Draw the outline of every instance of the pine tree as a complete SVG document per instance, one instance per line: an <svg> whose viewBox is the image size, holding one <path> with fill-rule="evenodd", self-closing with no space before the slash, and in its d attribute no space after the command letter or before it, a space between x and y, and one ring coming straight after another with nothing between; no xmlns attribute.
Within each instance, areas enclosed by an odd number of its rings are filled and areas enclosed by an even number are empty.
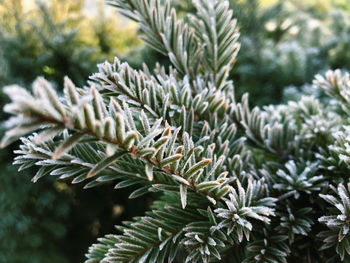
<svg viewBox="0 0 350 263"><path fill-rule="evenodd" d="M350 111L350 75L338 70L315 76L314 87L329 95L329 101L325 103L311 96L283 105L249 108L248 94L239 99L235 98L233 81L228 78L239 50L238 31L228 2L224 0L193 0L197 13L179 19L169 1L153 0L109 0L110 4L120 8L123 15L139 23L144 41L160 53L167 56L172 66L168 69L159 65L152 71L145 66L143 70L136 70L116 58L113 63L106 62L99 65L99 71L91 76L86 86L77 88L69 78L65 78L63 95L59 96L48 81L39 77L33 84L33 93L18 86L9 86L4 89L12 101L3 109L14 116L7 121L8 131L1 142L3 147L21 137L21 145L14 163L20 165L20 169L36 166L40 166L32 181L50 175L77 183L84 183L85 189L112 182L116 189L134 186L138 188L130 194L130 198L137 198L149 192L155 192L159 198L146 215L134 218L117 227L121 234L108 234L88 249L87 262L215 262L349 262L350 254L349 232L350 204L350 189L348 178L350 163L350 127L348 123Z"/></svg>

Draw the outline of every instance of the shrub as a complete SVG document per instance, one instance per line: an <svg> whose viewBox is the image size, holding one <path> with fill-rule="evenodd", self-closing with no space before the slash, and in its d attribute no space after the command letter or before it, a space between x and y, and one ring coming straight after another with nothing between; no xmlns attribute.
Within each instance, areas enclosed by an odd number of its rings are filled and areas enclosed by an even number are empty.
<svg viewBox="0 0 350 263"><path fill-rule="evenodd" d="M30 137L23 137L15 162L22 169L36 165L41 167L32 179L36 181L48 174L73 183L85 183L85 188L114 183L117 189L136 185L137 189L130 194L130 198L136 198L153 191L159 196L151 211L117 227L121 231L121 235L111 234L99 239L97 244L91 246L87 254L87 262L172 262L176 260L183 262L336 262L349 260L350 187L347 176L350 163L348 115L350 111L350 84L349 75L338 70L327 72L325 77L317 75L313 85L329 96L327 103L311 96L305 96L299 101L283 105L249 108L247 94L240 99L235 98L232 80L228 78L239 50L238 33L227 0L194 0L197 12L185 20L177 18L175 10L161 0L110 0L111 4L119 7L124 15L140 24L144 41L168 58L173 67L167 69L159 65L152 72L145 66L143 70L135 70L116 58L113 63L103 62L86 87L78 88L66 77L64 84L64 96L59 97L48 81L42 78L35 80L32 94L18 86L10 86L5 89L11 100L4 110L14 115L7 123L9 129L2 141L2 147L29 133Z"/></svg>

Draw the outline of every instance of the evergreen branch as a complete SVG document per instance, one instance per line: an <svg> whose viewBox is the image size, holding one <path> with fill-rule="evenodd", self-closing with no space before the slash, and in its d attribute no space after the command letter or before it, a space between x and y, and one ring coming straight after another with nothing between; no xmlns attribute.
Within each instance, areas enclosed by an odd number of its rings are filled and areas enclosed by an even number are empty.
<svg viewBox="0 0 350 263"><path fill-rule="evenodd" d="M112 63L99 64L99 73L92 75L87 87L78 88L66 77L64 84L64 96L59 96L49 83L41 78L34 82L32 94L19 86L4 88L12 101L5 106L5 111L13 115L6 124L7 131L1 142L2 147L30 133L28 138L23 138L14 163L20 165L19 171L35 165L40 167L33 178L34 182L46 175L57 176L61 179L72 179L72 183L87 182L85 189L117 180L116 189L138 184L128 198L136 198L150 192L161 192L163 196L144 217L138 217L121 227L122 235L107 235L89 249L87 262L171 262L177 257L184 262L293 262L296 258L309 262L322 262L325 258L331 262L347 262L350 257L349 223L350 219L350 187L347 183L350 164L350 132L349 123L350 83L348 73L343 74L339 70L327 72L325 77L317 76L313 84L331 97L328 104L311 96L302 97L299 101L281 105L250 109L246 94L239 103L235 100L233 83L228 76L239 48L236 24L226 0L192 0L198 13L189 16L189 25L182 19L178 19L168 0L109 0L110 4L119 7L124 15L139 23L146 43L168 57L175 67L168 70L158 65L152 76L147 67L138 71L117 59ZM324 244L319 248L315 238L318 233ZM330 249L334 247L338 255L334 255ZM329 188L337 193L328 194ZM316 260L310 257L317 253Z"/></svg>
<svg viewBox="0 0 350 263"><path fill-rule="evenodd" d="M222 92L217 91L215 87L205 88L198 85L203 90L194 96L186 79L182 83L170 75L170 77L162 74L157 74L157 80L144 73L134 70L126 63L121 64L116 57L113 64L106 62L99 65L99 73L94 74L91 78L98 84L97 88L104 97L108 98L112 97L118 100L123 100L130 105L133 109L143 111L151 118L157 119L162 118L171 125L176 127L181 126L183 131L177 135L178 141L182 140L181 135L186 132L195 139L195 144L202 140L201 145L204 149L209 147L212 143L216 143L216 149L224 148L218 153L231 157L238 153L235 146L237 144L243 143L244 138L236 140L236 125L230 122L229 114L225 114L226 108L228 108L228 100ZM225 148L232 149L226 152Z"/></svg>
<svg viewBox="0 0 350 263"><path fill-rule="evenodd" d="M42 166L35 175L32 180L35 182L42 177L48 174L59 177L59 179L65 179L72 178L72 183L80 183L89 179L89 174L96 167L96 163L100 163L106 158L106 154L101 152L102 148L96 149L88 142L83 141L73 147L69 154L65 154L55 161L51 160L58 143L50 139L44 142L39 145L35 143L35 135L28 138L21 138L22 144L19 150L14 152L20 156L16 156L14 164L20 165L20 170L27 168L34 165L38 165ZM125 156L118 161L118 167L114 164L110 164L101 175L95 176L94 180L86 184L84 188L88 188L119 179L123 180L115 186L118 188L128 186L139 183L139 184L151 186L156 183L161 184L168 184L167 180L159 175L151 182L148 179L144 174L144 166L135 160ZM117 151L115 154L123 154L124 152ZM65 137L69 136L65 131Z"/></svg>
<svg viewBox="0 0 350 263"><path fill-rule="evenodd" d="M116 187L123 187L135 183L142 183L147 184L132 193L129 197L134 198L146 193L150 187L149 179L152 184L152 188L168 193L175 192L180 195L182 207L186 208L188 200L207 199L220 209L231 208L238 202L246 206L245 210L252 209L247 215L259 220L263 219L268 225L268 216L273 215L273 210L268 207L273 200L268 198L259 205L250 207L250 201L243 201L244 190L238 182L239 197L229 183L226 172L220 172L225 157L213 155L213 148L202 153L202 149L198 151L188 133L183 134L181 144L177 139L177 132L172 133L170 127L161 125L162 119L151 120L146 117L131 111L127 103L120 104L112 99L108 107L104 102L103 98L95 88L91 87L90 94L77 88L66 78L64 97L60 99L47 81L40 79L33 84L34 96L19 87L7 87L5 91L13 101L4 108L10 113L17 115L16 121L10 123L14 130L23 130L20 135L40 129L46 134L38 141L57 136L57 130L70 130L72 134L65 132L63 140L57 142L51 141L47 150L43 147L37 147L34 142L38 135L31 137L19 151L20 157L15 161L21 163L23 168L36 164L42 166L36 176L35 180L49 173L63 177L74 176L73 183L77 183L94 176L105 169L119 172L118 176L114 174L110 177L101 177L89 183L86 187L91 187L118 178L124 179ZM200 242L194 251L190 256L196 257L202 253L202 249L208 249L218 257L218 251L207 234L205 240L199 238ZM136 244L127 245L128 240L122 239L126 242L118 246L122 250L133 251L141 248ZM140 171L140 175L135 174L135 177L144 177L132 181L131 171L122 169L128 165L135 171ZM11 129L3 141L4 146L13 139L16 134ZM247 198L251 200L256 193L252 193L252 186L249 180ZM224 221L215 231L211 231L211 235L215 233L221 233L219 228L226 226ZM223 202L226 194L231 191L230 201ZM226 212L219 210L215 210L218 214L212 217L219 217ZM166 183L159 181L159 173L166 179ZM77 159L73 156L85 156L86 161ZM125 256L117 256L112 260L122 260ZM78 164L79 168L72 169L72 163ZM207 261L212 257L202 256L203 260ZM149 255L140 253L136 255L147 257ZM139 122L135 121L136 116L141 117ZM186 237L196 239L196 235ZM237 237L238 242L243 241ZM219 244L214 238L215 244Z"/></svg>
<svg viewBox="0 0 350 263"><path fill-rule="evenodd" d="M73 86L67 84L65 93L71 95L65 98L72 106L72 110L62 103L48 83L41 78L33 85L37 95L34 97L20 88L16 87L10 87L5 90L14 101L5 108L11 113L19 115L15 130L26 128L27 122L41 123L39 127L30 125L32 131L47 125L59 127L65 127L72 131L77 132L115 146L124 151L129 155L135 157L152 166L159 172L167 175L178 184L185 184L191 189L215 202L228 192L229 188L224 187L227 181L225 173L212 182L212 186L203 188L202 184L205 177L203 169L210 163L212 159L204 158L196 158L192 140L188 136L184 136L184 145L177 145L176 149L173 144L169 145L173 149L167 149L167 144L172 137L170 127L160 128L161 119L157 120L150 129L144 127L146 135L142 135L137 129L132 115L126 103L122 106L113 100L107 109L99 93L92 87L90 95L80 96ZM58 147L67 150L71 149L74 145L68 145L66 140ZM11 129L2 143L6 144L14 135ZM100 163L96 166L105 167L116 161L113 160L105 165ZM23 100L28 101L26 106L21 105ZM69 140L70 136L68 140L75 145L78 141ZM93 174L97 167L90 171L89 175ZM100 162L106 162L108 157ZM64 154L60 149L60 155ZM25 129L26 133L31 131ZM155 140L157 136L161 137ZM174 158L170 156L179 156Z"/></svg>
<svg viewBox="0 0 350 263"><path fill-rule="evenodd" d="M311 227L314 223L310 214L312 214L312 207L305 207L298 209L293 207L291 202L287 202L287 206L281 211L276 213L278 218L280 218L281 223L276 228L277 231L282 234L288 234L289 240L290 245L297 239L297 235L301 235L306 236L311 232Z"/></svg>
<svg viewBox="0 0 350 263"><path fill-rule="evenodd" d="M298 128L292 120L286 118L281 124L281 120L272 118L273 116L264 111L263 111L256 107L252 110L249 110L247 93L242 99L242 103L232 104L229 111L233 116L234 122L239 128L245 132L247 137L252 144L256 147L273 154L283 160L293 159L300 154L301 148L301 139L298 135Z"/></svg>
<svg viewBox="0 0 350 263"><path fill-rule="evenodd" d="M181 245L181 241L186 232L186 226L194 221L206 219L196 213L196 206L187 206L184 210L180 208L178 204L170 205L163 201L158 201L153 206L155 210L148 212L146 216L137 218L132 222L125 222L126 227L117 227L124 235L108 235L100 240L99 238L100 243L91 246L87 255L88 260L85 263L100 262L132 262L138 260L138 262L164 262L166 257L172 263Z"/></svg>
<svg viewBox="0 0 350 263"><path fill-rule="evenodd" d="M276 182L272 187L281 191L295 191L294 197L297 199L299 198L301 191L309 194L312 192L320 191L323 185L325 187L325 179L323 175L315 175L319 172L318 169L318 162L313 163L305 162L305 164L301 164L297 165L293 160L289 160L285 165L287 171L280 169L276 172L276 176L274 176Z"/></svg>
<svg viewBox="0 0 350 263"><path fill-rule="evenodd" d="M186 78L181 82L171 75L167 76L158 69L157 80L145 73L134 70L126 63L122 63L122 65L116 57L113 64L106 62L99 65L99 73L94 74L91 78L98 84L97 88L104 97L108 98L112 97L118 100L123 100L127 103L135 110L144 111L149 118L162 118L171 125L176 127L181 126L183 131L178 134L177 139L181 142L183 133L186 132L194 138L194 143L204 149L209 149L214 150L213 142L218 156L222 155L226 156L225 164L233 170L237 163L247 164L249 161L249 152L244 148L245 137L237 138L236 133L236 125L230 121L232 114L230 114L231 108L228 104L230 100L225 98L224 92L217 91L215 87L206 88L198 84L201 91L196 95L192 92L189 84ZM241 174L237 169L232 176Z"/></svg>
<svg viewBox="0 0 350 263"><path fill-rule="evenodd" d="M323 239L324 244L319 250L327 249L331 247L336 247L336 252L340 257L343 262L346 253L350 255L349 247L350 211L350 186L348 183L347 187L342 184L339 184L336 190L334 187L333 190L338 196L334 196L329 194L320 194L320 197L337 209L332 209L333 215L319 217L319 222L326 224L329 229L328 231L324 231L319 234L319 237Z"/></svg>
<svg viewBox="0 0 350 263"><path fill-rule="evenodd" d="M330 70L326 72L325 77L320 75L316 75L313 83L315 87L322 90L329 96L335 99L335 100L345 113L349 116L350 114L349 101L350 103L350 82L349 73L343 73L339 70L332 71Z"/></svg>
<svg viewBox="0 0 350 263"><path fill-rule="evenodd" d="M187 257L185 262L197 262L201 259L202 261L206 263L219 260L219 262L222 258L220 252L228 245L233 245L234 241L230 238L227 238L221 230L212 228L212 222L208 221L198 221L200 222L193 221L187 225L184 229L185 237L182 242L185 248L189 253Z"/></svg>
<svg viewBox="0 0 350 263"><path fill-rule="evenodd" d="M231 235L234 230L239 244L243 241L243 234L249 242L249 234L253 228L252 223L247 219L253 219L265 222L268 225L270 222L269 216L275 216L273 207L275 206L276 199L272 198L254 198L254 196L260 189L260 185L256 184L254 186L250 179L246 190L242 187L239 181L237 181L237 191L234 188L229 195L230 199L225 201L227 208L218 208L214 211L221 220L217 227L227 229L227 235Z"/></svg>
<svg viewBox="0 0 350 263"><path fill-rule="evenodd" d="M142 0L109 0L108 3L113 6L120 8L123 15L139 23L142 31L145 34L143 40L153 48L163 54L169 57L170 61L176 68L182 76L188 75L193 81L198 70L201 49L200 45L195 37L194 30L186 25L183 20L177 18L175 9L170 7L170 1L165 1L165 5L162 5L160 0L154 0L150 1Z"/></svg>
<svg viewBox="0 0 350 263"><path fill-rule="evenodd" d="M231 86L231 84L227 83L227 79L234 63L240 47L237 41L239 35L236 26L236 20L232 18L232 10L229 10L229 1L224 1L212 0L208 1L200 0L196 0L194 3L197 10L197 17L193 16L190 16L192 22L191 24L196 30L196 35L204 45L204 52L202 64L205 75L211 74L210 78L218 90L223 90ZM227 91L234 92L230 87Z"/></svg>
<svg viewBox="0 0 350 263"><path fill-rule="evenodd" d="M106 62L99 65L99 72L90 77L99 84L97 87L101 94L109 98L112 96L117 99L124 100L133 107L143 110L153 118L162 118L172 125L181 124L173 122L180 118L173 118L180 115L183 107L185 112L190 113L192 110L194 115L193 120L199 120L207 114L211 116L217 114L221 116L225 109L228 105L228 101L223 93L216 91L215 87L205 88L198 84L200 91L196 94L191 90L191 86L187 78L180 81L176 79L175 75L165 76L162 74L157 74L155 78L144 73L133 69L126 63L121 63L116 57L113 64ZM186 129L182 128L189 132L190 128Z"/></svg>
<svg viewBox="0 0 350 263"><path fill-rule="evenodd" d="M291 252L290 247L285 243L289 236L281 235L275 235L265 229L263 231L263 236L259 237L256 237L254 241L247 245L248 254L246 258L243 262L246 263L253 263L260 262L258 263L269 262L274 262L287 263L287 257Z"/></svg>

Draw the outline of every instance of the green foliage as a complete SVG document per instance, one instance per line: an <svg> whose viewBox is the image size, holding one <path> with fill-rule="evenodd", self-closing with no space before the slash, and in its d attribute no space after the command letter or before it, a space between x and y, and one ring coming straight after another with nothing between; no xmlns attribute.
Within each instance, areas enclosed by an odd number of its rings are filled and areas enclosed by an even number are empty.
<svg viewBox="0 0 350 263"><path fill-rule="evenodd" d="M52 179L33 186L29 185L30 177L35 171L29 170L18 173L10 163L13 158L13 150L17 145L2 151L0 166L2 170L0 178L1 200L0 209L2 217L0 225L0 262L27 262L29 257L32 263L53 262L78 262L83 260L86 248L98 235L111 231L112 225L126 217L143 212L149 197L142 203L129 202L122 192L113 193L111 189L97 188L86 193L79 188L67 187L65 181L55 185ZM121 29L119 17L107 17L101 10L97 23L96 18L87 16L83 11L83 1L79 0L37 1L5 0L0 2L0 86L17 83L28 87L38 75L44 76L56 87L60 87L64 75L69 74L75 82L83 84L85 80L95 69L97 61L102 61L113 54L126 52L130 45L135 45L139 42L135 35L136 29L130 25ZM2 106L8 100L2 93L0 98ZM133 211L125 211L125 206L133 206ZM9 116L1 112L2 121ZM5 126L1 125L1 133L3 137ZM114 209L120 207L119 212L113 213ZM118 200L116 204L110 200Z"/></svg>
<svg viewBox="0 0 350 263"><path fill-rule="evenodd" d="M231 0L230 4L234 15L238 21L242 37L240 39L242 46L239 58L231 74L238 88L238 96L248 91L254 104L263 105L269 103L280 103L284 92L287 87L293 87L294 92L302 89L306 83L311 83L315 74L333 68L349 69L349 50L347 46L349 35L348 5L338 4L334 1L290 1L272 1L275 3L265 6L261 5L259 0L241 1Z"/></svg>
<svg viewBox="0 0 350 263"><path fill-rule="evenodd" d="M239 59L234 61L235 65L230 73L230 79L233 79L237 88L237 97L242 96L246 91L250 94L251 102L255 105L263 105L271 103L280 103L282 98L293 99L299 99L298 94L311 83L315 74L333 68L349 68L349 49L347 45L349 37L349 33L348 4L325 1L309 1L300 2L288 0L284 1L265 1L270 3L265 4L258 0L229 0L230 6L233 17L237 18L237 24L241 33L240 40L242 47L239 53ZM157 60L167 67L169 63L165 56L157 54L147 46L142 48L138 47L131 50L128 56L123 57L134 67L140 69L143 62L153 68ZM196 12L195 2L178 0L171 2L180 15L190 22ZM209 20L211 16L207 15L205 19ZM190 12L189 16L183 15ZM199 39L203 35L198 34ZM204 51L209 51L206 47Z"/></svg>
<svg viewBox="0 0 350 263"><path fill-rule="evenodd" d="M0 209L1 217L0 222L1 226L0 231L0 239L4 241L0 245L0 259L9 262L25 262L30 257L32 262L68 262L65 257L62 249L58 250L56 246L62 246L62 239L66 233L66 229L64 222L67 218L69 210L67 194L62 191L58 191L51 180L46 181L43 186L35 185L30 185L30 175L27 173L19 176L14 168L2 167L2 174L0 177L0 200L1 204ZM41 251L41 253L33 253L33 251ZM32 210L36 212L33 218Z"/></svg>
<svg viewBox="0 0 350 263"><path fill-rule="evenodd" d="M116 189L134 187L129 198L138 198L150 192L156 193L157 201L153 201L152 210L117 227L120 235L108 234L89 248L86 262L283 262L347 262L350 254L349 233L350 189L346 189L350 156L349 145L349 75L340 71L328 71L325 76L317 75L313 84L316 89L329 95L327 100L305 95L300 101L281 105L249 108L247 93L237 100L234 94L234 87L229 73L236 59L238 48L236 22L226 0L193 1L197 12L179 19L169 1L153 0L110 0L111 4L122 9L121 13L139 23L144 40L151 47L166 56L172 66L167 68L158 64L153 71L144 66L142 70L137 70L116 58L113 63L105 62L98 66L98 72L90 76L90 81L82 88L78 87L68 78L64 78L64 92L59 96L51 83L40 77L32 84L32 93L17 85L8 86L4 90L11 100L3 109L12 116L6 123L7 131L0 144L4 147L21 137L20 149L16 151L15 163L24 169L34 166L40 167L32 180L36 181L48 175L74 183L84 183L84 188L113 184Z"/></svg>
<svg viewBox="0 0 350 263"><path fill-rule="evenodd" d="M81 15L81 7L77 11L72 4L65 13L67 2L58 4L52 3L51 5L43 4L38 4L37 9L33 10L28 13L23 10L22 1L18 1L10 2L8 1L3 4L2 8L6 10L9 20L3 21L0 35L1 39L2 59L6 62L5 67L8 71L4 74L2 83L8 84L14 82L27 85L33 81L36 76L43 75L56 83L60 83L62 78L65 74L69 73L75 81L82 83L86 76L90 74L92 68L95 62L92 56L95 51L93 47L85 45L81 42L78 36L78 32L75 28L79 25L79 15ZM85 63L80 62L84 59ZM23 70L26 74L22 74Z"/></svg>
<svg viewBox="0 0 350 263"><path fill-rule="evenodd" d="M122 27L120 19L105 15L103 7L99 6L99 18L89 17L83 11L84 0L66 0L62 1L52 0L47 3L37 2L30 8L26 7L26 3L22 0L11 1L7 0L0 4L0 36L1 58L4 70L0 74L0 81L1 85L17 83L29 86L38 75L43 76L58 86L62 84L62 78L68 74L73 81L82 85L87 77L95 70L97 63L116 54L121 54L125 52L132 46L136 46L138 41L135 35L136 29L131 26ZM112 37L117 34L118 38Z"/></svg>
<svg viewBox="0 0 350 263"><path fill-rule="evenodd" d="M341 212L336 214L338 215L324 216L318 219L320 222L326 224L331 230L321 232L319 235L320 238L324 238L324 244L321 249L326 249L334 246L336 247L336 251L340 256L342 261L344 259L345 253L350 254L349 247L349 215L350 211L349 192L349 184L347 190L343 184L339 184L337 189L333 190L338 194L339 198L337 198L331 195L327 195L321 194L320 197L335 207L335 208Z"/></svg>

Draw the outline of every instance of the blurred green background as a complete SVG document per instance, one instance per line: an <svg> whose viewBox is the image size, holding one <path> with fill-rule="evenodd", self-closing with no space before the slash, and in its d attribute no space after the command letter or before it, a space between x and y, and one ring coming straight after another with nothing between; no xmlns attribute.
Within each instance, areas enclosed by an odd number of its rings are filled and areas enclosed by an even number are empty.
<svg viewBox="0 0 350 263"><path fill-rule="evenodd" d="M36 76L43 76L53 83L59 91L62 87L63 78L66 74L78 85L84 85L89 75L96 70L96 64L117 56L126 61L136 68L140 68L143 61L152 68L156 61L166 64L165 58L156 53L142 43L137 36L137 25L120 17L114 8L105 6L101 0L57 0L43 1L21 0L0 0L0 86L19 84L29 88ZM298 99L301 93L311 93L311 82L314 75L331 68L350 69L350 3L346 0L229 0L240 27L242 47L232 74L238 96L249 91L252 105L276 104L291 99ZM138 200L131 200L127 198L130 191L114 191L112 186L108 185L85 191L80 185L72 185L66 181L57 181L53 178L40 180L35 184L30 182L35 170L19 172L11 164L14 156L13 151L19 144L0 151L0 263L49 263L83 262L87 248L100 236L114 231L114 225L132 216L141 215L153 200L151 196ZM195 11L188 0L171 0L179 13ZM0 99L1 107L7 102L5 97L1 92ZM7 116L1 111L1 121Z"/></svg>

